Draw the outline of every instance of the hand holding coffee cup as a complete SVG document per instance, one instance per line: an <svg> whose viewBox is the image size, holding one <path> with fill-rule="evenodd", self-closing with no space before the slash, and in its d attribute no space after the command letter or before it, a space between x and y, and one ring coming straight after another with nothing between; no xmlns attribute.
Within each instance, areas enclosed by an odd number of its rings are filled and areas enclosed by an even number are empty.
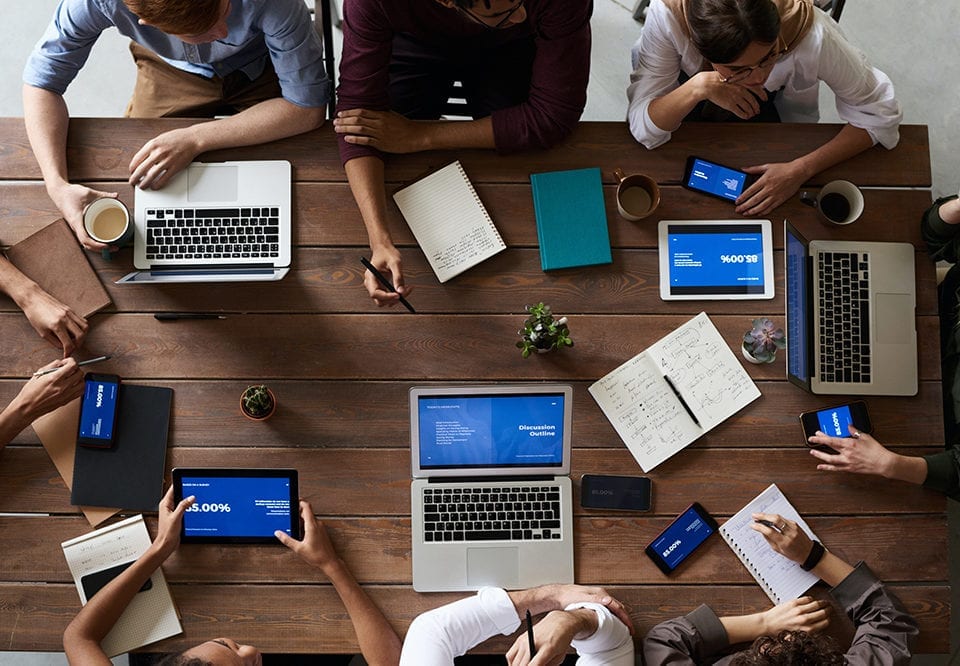
<svg viewBox="0 0 960 666"><path fill-rule="evenodd" d="M826 184L815 197L806 192L801 192L801 202L817 209L822 220L837 225L846 225L858 220L864 209L864 201L862 193L857 186L846 180L835 180Z"/></svg>
<svg viewBox="0 0 960 666"><path fill-rule="evenodd" d="M613 172L619 183L617 190L617 204L620 215L630 221L639 221L648 216L658 207L661 197L659 188L656 182L648 176L640 174L625 175L621 169L617 168Z"/></svg>
<svg viewBox="0 0 960 666"><path fill-rule="evenodd" d="M87 233L92 239L110 246L120 247L127 244L133 239L134 227L127 207L118 199L110 198L99 198L90 203L84 210L83 219L84 227ZM112 257L109 248L102 250L102 257L109 261Z"/></svg>

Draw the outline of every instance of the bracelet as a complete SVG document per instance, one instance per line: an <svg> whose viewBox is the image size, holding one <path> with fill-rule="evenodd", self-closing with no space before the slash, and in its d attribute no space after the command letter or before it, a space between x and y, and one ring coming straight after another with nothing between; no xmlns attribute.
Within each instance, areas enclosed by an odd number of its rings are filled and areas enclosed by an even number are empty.
<svg viewBox="0 0 960 666"><path fill-rule="evenodd" d="M805 571L810 571L819 564L826 551L822 544L818 541L813 541L811 550L804 562L801 564L801 568Z"/></svg>

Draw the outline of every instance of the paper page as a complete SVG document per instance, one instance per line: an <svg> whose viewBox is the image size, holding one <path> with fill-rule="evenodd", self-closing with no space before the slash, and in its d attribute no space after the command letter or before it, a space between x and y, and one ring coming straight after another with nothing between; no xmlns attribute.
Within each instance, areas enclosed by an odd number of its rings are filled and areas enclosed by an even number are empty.
<svg viewBox="0 0 960 666"><path fill-rule="evenodd" d="M660 371L671 379L703 427L704 432L711 430L761 395L751 378L707 315L702 312L695 317L650 347L647 351L655 360Z"/></svg>
<svg viewBox="0 0 960 666"><path fill-rule="evenodd" d="M82 576L138 559L149 548L151 541L142 515L138 515L62 543L63 551L83 605L87 603L81 583ZM153 584L151 589L137 593L117 622L101 643L105 652L112 657L180 633L182 629L162 571L158 568L151 577Z"/></svg>
<svg viewBox="0 0 960 666"><path fill-rule="evenodd" d="M761 534L750 527L753 521L751 513L775 513L796 522L811 539L818 539L809 527L775 484L771 485L719 528L721 534L775 604L794 599L800 596L820 579L815 575L802 570L801 566L773 550Z"/></svg>
<svg viewBox="0 0 960 666"><path fill-rule="evenodd" d="M462 169L460 162L456 161L394 194L394 199L441 283L449 279L506 248L505 244Z"/></svg>

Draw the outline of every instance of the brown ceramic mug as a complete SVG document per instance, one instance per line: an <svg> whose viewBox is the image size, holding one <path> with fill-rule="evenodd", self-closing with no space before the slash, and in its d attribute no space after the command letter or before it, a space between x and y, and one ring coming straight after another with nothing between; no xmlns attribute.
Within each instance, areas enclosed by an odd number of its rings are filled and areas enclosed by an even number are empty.
<svg viewBox="0 0 960 666"><path fill-rule="evenodd" d="M656 182L648 176L640 174L625 175L622 169L616 168L613 175L619 182L617 190L617 204L620 215L628 221L639 221L648 216L658 207L661 197L659 188Z"/></svg>

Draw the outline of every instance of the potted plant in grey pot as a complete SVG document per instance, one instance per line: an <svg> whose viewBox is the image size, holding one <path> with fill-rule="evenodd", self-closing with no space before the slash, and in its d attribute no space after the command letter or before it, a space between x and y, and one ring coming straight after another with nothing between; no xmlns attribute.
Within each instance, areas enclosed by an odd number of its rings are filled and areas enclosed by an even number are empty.
<svg viewBox="0 0 960 666"><path fill-rule="evenodd" d="M753 328L744 334L741 351L745 359L755 364L771 363L775 360L777 351L786 347L786 336L782 328L778 328L770 319L763 317L752 320Z"/></svg>
<svg viewBox="0 0 960 666"><path fill-rule="evenodd" d="M268 419L275 413L277 406L277 401L275 396L271 390L264 385L251 385L245 389L241 396L240 403L240 409L242 414L251 420L264 421Z"/></svg>
<svg viewBox="0 0 960 666"><path fill-rule="evenodd" d="M522 339L515 344L521 351L523 358L527 358L532 352L543 353L553 350L557 350L574 345L570 335L566 317L555 318L549 306L540 301L535 305L527 305L525 309L529 315L518 333Z"/></svg>

